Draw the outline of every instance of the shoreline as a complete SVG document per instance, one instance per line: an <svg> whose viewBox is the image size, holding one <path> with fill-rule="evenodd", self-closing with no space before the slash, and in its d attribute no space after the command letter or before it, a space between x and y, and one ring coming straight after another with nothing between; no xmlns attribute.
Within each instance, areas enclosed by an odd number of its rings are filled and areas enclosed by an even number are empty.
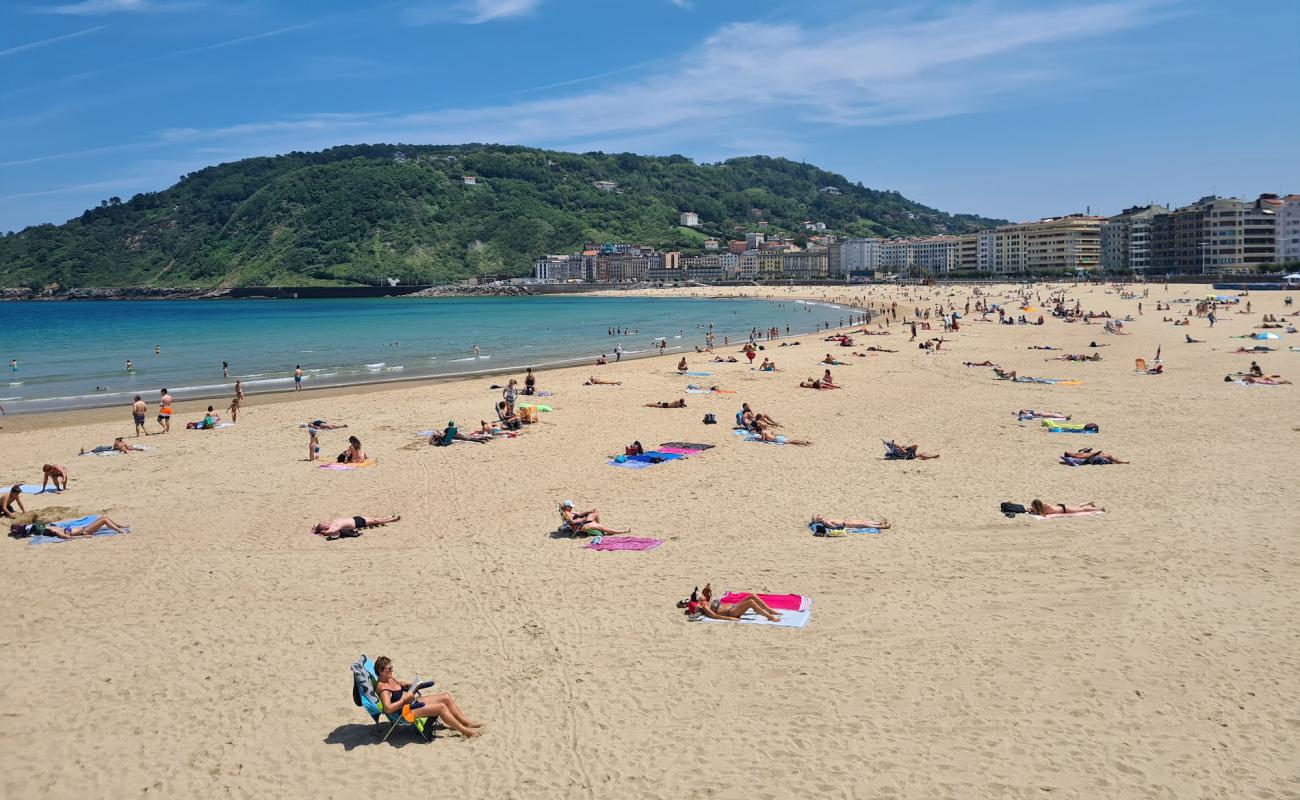
<svg viewBox="0 0 1300 800"><path fill-rule="evenodd" d="M450 373L415 375L380 375L352 381L334 382L313 386L316 381L310 375L305 379L303 392L334 390L345 392L383 386L451 382L521 372L525 369L546 370L582 366L585 362L594 366L595 355L575 356L546 361L487 367L480 369ZM104 409L129 407L131 392L113 392L111 401L97 402L89 395L84 403L61 407L11 410L0 420ZM832 302L822 297L809 296L781 297L761 295L679 296L669 294L672 299L711 301L722 300L777 301L782 299L839 309L847 313L865 313L866 309L858 307L849 302ZM207 388L219 384L205 384L198 393L185 392L185 386L173 391L176 409L188 403L206 403L215 400L228 400L234 393L234 380L230 380L218 390ZM634 360L668 354L694 353L696 345L683 344L666 347L665 353L655 352L624 353L624 360ZM246 387L244 393L246 398L299 394L291 389ZM629 290L610 294L598 292L584 293L586 297L631 296L658 297L660 290ZM777 340L818 333L813 330L780 336ZM54 398L32 399L16 401L23 403L50 403ZM612 343L605 353L613 364L612 347L619 340ZM155 405L155 399L147 395L146 402Z"/></svg>

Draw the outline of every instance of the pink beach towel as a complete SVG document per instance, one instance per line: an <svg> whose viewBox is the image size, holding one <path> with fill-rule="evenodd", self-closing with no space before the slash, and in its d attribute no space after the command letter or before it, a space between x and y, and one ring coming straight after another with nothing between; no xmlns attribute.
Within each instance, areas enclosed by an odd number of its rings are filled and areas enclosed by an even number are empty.
<svg viewBox="0 0 1300 800"><path fill-rule="evenodd" d="M796 594L785 594L781 595L769 594L761 594L745 592L731 592L721 598L720 603L728 605L737 603L754 594L775 611L800 611L806 608L807 600L804 596Z"/></svg>
<svg viewBox="0 0 1300 800"><path fill-rule="evenodd" d="M584 545L584 549L603 551L644 551L656 548L662 543L662 539L628 536L603 536L599 542L593 541Z"/></svg>

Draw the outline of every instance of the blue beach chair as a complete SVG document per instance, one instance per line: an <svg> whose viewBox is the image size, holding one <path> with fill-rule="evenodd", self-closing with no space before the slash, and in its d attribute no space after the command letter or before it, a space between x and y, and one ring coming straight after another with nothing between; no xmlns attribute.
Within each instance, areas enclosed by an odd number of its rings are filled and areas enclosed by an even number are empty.
<svg viewBox="0 0 1300 800"><path fill-rule="evenodd" d="M353 703L363 708L376 724L376 735L378 735L381 716L386 716L390 724L380 741L386 741L397 727L412 728L422 739L430 741L436 737L436 730L442 726L440 721L432 718L416 718L412 724L403 718L401 712L386 714L382 711L382 706L376 689L377 677L372 659L363 654L350 666L353 677ZM431 686L433 681L422 684Z"/></svg>

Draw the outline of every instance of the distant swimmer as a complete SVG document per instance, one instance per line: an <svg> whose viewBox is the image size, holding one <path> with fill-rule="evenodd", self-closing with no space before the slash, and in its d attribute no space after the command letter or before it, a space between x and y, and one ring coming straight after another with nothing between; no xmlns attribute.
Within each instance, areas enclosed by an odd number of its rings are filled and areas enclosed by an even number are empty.
<svg viewBox="0 0 1300 800"><path fill-rule="evenodd" d="M18 364L16 358L11 358L10 365L11 371L16 372L18 371Z"/></svg>
<svg viewBox="0 0 1300 800"><path fill-rule="evenodd" d="M300 365L296 365L294 375L295 387L295 391L301 391L301 386L303 375Z"/></svg>
<svg viewBox="0 0 1300 800"><path fill-rule="evenodd" d="M480 354L480 348L476 345L474 346L473 347L473 352L476 356Z"/></svg>
<svg viewBox="0 0 1300 800"><path fill-rule="evenodd" d="M155 356L160 355L160 345L156 345L155 348Z"/></svg>
<svg viewBox="0 0 1300 800"><path fill-rule="evenodd" d="M225 360L222 363L223 378L229 378L228 364Z"/></svg>
<svg viewBox="0 0 1300 800"><path fill-rule="evenodd" d="M134 372L134 368L132 364L131 360L127 359L125 363L125 371L129 373Z"/></svg>

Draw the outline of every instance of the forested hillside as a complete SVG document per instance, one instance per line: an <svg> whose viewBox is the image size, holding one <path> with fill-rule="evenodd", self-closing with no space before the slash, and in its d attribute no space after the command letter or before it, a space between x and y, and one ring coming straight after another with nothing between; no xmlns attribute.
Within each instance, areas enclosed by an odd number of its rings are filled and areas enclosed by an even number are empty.
<svg viewBox="0 0 1300 800"><path fill-rule="evenodd" d="M154 286L191 287L252 285L375 284L389 277L405 283L436 283L484 274L527 275L539 254L571 251L586 242L622 241L697 251L703 234L739 238L747 229L796 235L803 220L825 223L831 232L860 236L960 232L1001 222L968 215L950 215L908 200L896 192L873 190L807 164L766 157L735 158L718 164L698 164L686 158L594 153L576 154L506 146L357 145L227 163L188 174L169 189L109 200L62 225L38 225L0 238L0 286L43 288ZM699 231L678 227L680 211L697 211L702 223ZM596 187L597 180L617 183L613 192Z"/></svg>

